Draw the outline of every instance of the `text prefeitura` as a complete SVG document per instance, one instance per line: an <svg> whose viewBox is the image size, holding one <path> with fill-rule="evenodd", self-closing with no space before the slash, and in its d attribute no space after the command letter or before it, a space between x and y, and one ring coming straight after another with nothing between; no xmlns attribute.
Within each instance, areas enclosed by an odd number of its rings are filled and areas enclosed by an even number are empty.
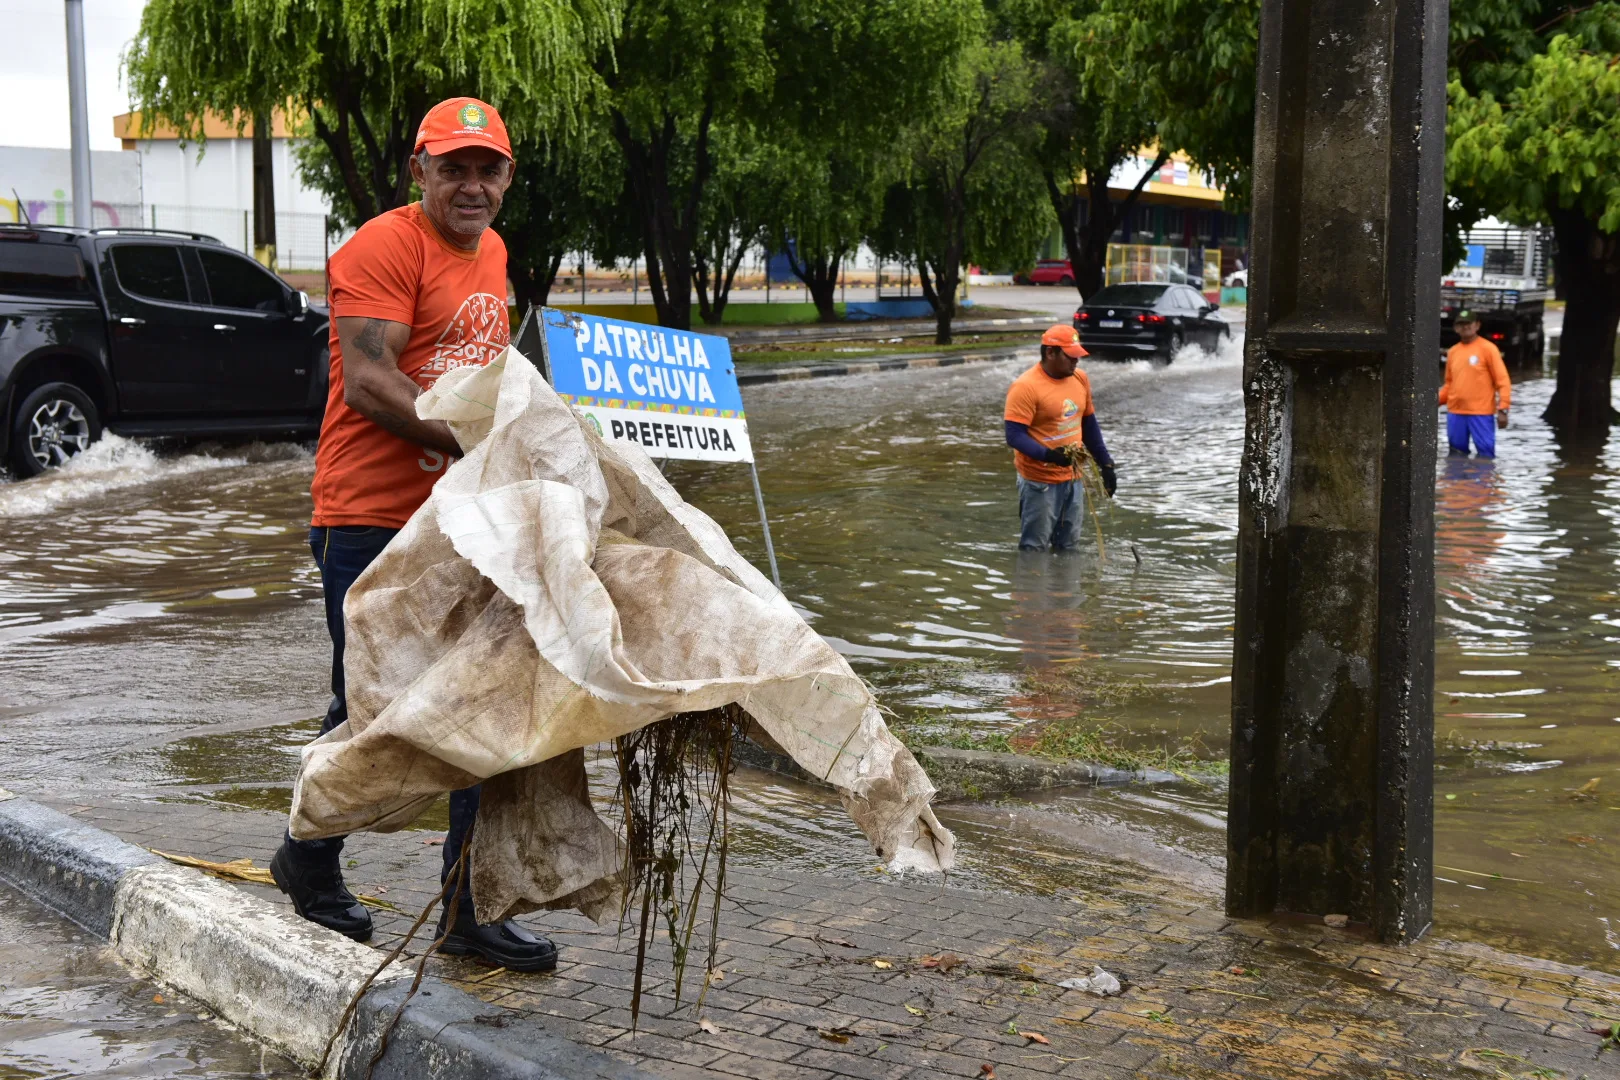
<svg viewBox="0 0 1620 1080"><path fill-rule="evenodd" d="M625 393L613 358L643 361L629 364L624 377L632 392L641 397L714 403L716 399L704 372L710 365L701 340L676 334L672 340L657 331L596 322L593 340L591 324L585 323L575 330L586 389L593 392ZM598 364L594 356L608 357ZM700 370L671 370L675 368L687 368Z"/></svg>

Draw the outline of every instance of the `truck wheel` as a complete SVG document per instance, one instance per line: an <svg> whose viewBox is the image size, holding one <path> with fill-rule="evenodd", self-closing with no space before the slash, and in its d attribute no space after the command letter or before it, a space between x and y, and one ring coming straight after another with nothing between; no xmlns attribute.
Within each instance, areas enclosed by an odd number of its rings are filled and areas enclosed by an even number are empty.
<svg viewBox="0 0 1620 1080"><path fill-rule="evenodd" d="M10 446L10 464L20 478L31 477L58 466L80 453L101 437L103 431L98 411L88 395L71 383L53 382L40 386L25 396L13 415Z"/></svg>

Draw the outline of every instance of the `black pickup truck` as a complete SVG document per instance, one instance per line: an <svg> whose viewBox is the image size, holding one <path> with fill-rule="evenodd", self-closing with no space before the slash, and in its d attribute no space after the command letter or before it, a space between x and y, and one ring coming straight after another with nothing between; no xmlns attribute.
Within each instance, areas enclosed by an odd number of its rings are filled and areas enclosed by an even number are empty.
<svg viewBox="0 0 1620 1080"><path fill-rule="evenodd" d="M128 436L244 437L311 437L319 432L328 386L328 312L257 263L208 236L141 229L87 229L0 223L0 457L20 478L35 475L83 451L106 430Z"/></svg>

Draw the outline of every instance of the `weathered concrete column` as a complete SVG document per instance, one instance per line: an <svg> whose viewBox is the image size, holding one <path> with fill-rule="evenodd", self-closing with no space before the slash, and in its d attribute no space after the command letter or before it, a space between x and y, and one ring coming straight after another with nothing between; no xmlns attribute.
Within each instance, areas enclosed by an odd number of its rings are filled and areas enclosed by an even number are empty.
<svg viewBox="0 0 1620 1080"><path fill-rule="evenodd" d="M1260 43L1245 387L1247 434L1241 478L1227 901L1231 914L1344 913L1389 941L1414 940L1430 926L1432 902L1433 511L1447 0L1264 0Z"/></svg>

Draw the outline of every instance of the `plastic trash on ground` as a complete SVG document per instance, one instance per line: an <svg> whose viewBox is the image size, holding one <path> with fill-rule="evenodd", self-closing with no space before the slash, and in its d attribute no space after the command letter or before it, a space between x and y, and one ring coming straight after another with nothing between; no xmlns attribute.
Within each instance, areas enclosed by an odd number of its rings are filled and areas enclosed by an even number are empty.
<svg viewBox="0 0 1620 1080"><path fill-rule="evenodd" d="M1092 975L1059 981L1058 986L1065 989L1081 990L1100 996L1114 996L1122 993L1122 986L1118 978L1095 964Z"/></svg>
<svg viewBox="0 0 1620 1080"><path fill-rule="evenodd" d="M686 504L639 447L607 443L560 398L523 356L510 348L489 367L454 369L417 401L420 416L447 421L465 452L406 526L350 589L345 606L348 722L305 747L289 824L295 838L317 838L362 830L393 831L410 824L440 793L486 782L472 846L473 889L479 922L542 908L577 907L596 920L618 915L624 845L590 804L582 750L673 715L735 704L800 766L834 785L852 818L891 869L949 869L954 840L929 807L935 789L907 749L888 731L866 685L702 512Z"/></svg>

